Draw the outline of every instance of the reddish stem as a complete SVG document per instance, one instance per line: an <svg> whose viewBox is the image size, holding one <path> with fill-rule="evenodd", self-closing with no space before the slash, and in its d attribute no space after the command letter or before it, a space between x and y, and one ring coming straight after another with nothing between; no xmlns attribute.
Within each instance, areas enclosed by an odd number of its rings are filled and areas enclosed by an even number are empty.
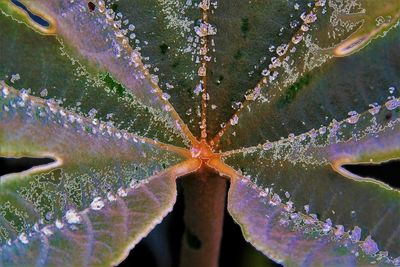
<svg viewBox="0 0 400 267"><path fill-rule="evenodd" d="M226 191L227 180L219 175L210 168L203 165L197 172L182 178L184 194L185 212L184 217L185 227L186 227L182 242L180 261L180 266L184 267L188 266L193 267L217 267L219 258L220 246L222 236Z"/></svg>

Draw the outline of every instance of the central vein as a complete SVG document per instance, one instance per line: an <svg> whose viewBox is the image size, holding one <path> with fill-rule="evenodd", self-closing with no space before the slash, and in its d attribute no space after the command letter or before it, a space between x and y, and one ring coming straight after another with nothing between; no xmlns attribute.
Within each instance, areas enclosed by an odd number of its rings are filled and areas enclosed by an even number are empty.
<svg viewBox="0 0 400 267"><path fill-rule="evenodd" d="M215 30L208 22L208 12L210 8L210 0L203 0L199 3L199 7L202 11L202 17L200 25L195 27L196 34L201 37L200 41L201 45L199 53L201 58L201 65L198 70L198 74L201 79L200 81L200 85L202 89L201 112L201 122L200 126L201 134L201 139L204 140L207 138L207 118L206 120L207 101L209 100L209 96L207 92L207 62L209 62L211 58L209 55L209 49L208 45L209 41L209 35L215 34Z"/></svg>

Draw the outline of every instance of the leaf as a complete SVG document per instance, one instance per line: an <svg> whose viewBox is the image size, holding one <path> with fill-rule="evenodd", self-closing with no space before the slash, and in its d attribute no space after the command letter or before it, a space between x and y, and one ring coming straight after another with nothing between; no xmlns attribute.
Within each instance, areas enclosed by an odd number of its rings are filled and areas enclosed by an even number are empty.
<svg viewBox="0 0 400 267"><path fill-rule="evenodd" d="M386 4L392 9L385 9L385 5L373 7L372 1L366 1L364 5L352 5L350 0L343 3L333 3L324 7L314 7L311 13L315 13L317 20L308 27L308 31L304 32L300 29L292 36L297 36L301 33L302 41L296 44L289 39L280 40L289 46L285 54L279 57L276 51L274 57L280 61L274 64L266 62L269 66L264 69L269 70L270 74L260 79L260 83L246 94L246 101L237 106L235 124L229 128L230 123L227 119L227 127L219 133L225 133L222 138L215 137L214 142L220 139L221 145L225 151L242 147L256 145L266 140L275 141L292 133L296 135L301 133L324 125L333 119L340 120L346 118L349 111L363 112L369 105L375 102L382 103L390 94L388 90L391 87L398 88L398 57L399 31L397 27L387 32L384 38L380 38L375 35L369 37L370 44L351 56L336 58L334 52L337 48L365 31L380 31L383 26L365 25L359 26L367 17L368 21L381 15L385 17L393 13L393 18L385 29L395 26L399 16L395 1ZM361 16L359 12L364 9L365 15ZM355 24L350 27L350 21Z"/></svg>
<svg viewBox="0 0 400 267"><path fill-rule="evenodd" d="M268 142L259 146L226 154L225 162L239 170L254 183L258 190L245 188L240 182L234 182L231 195L230 207L231 215L243 225L248 240L265 253L288 265L296 260L301 266L318 265L346 265L363 259L354 257L347 263L330 262L331 256L323 254L332 246L335 251L344 246L341 239L337 244L319 246L319 242L329 242L339 226L348 231L358 227L361 231L361 240L372 236L377 248L396 256L400 253L398 229L398 215L400 211L399 190L372 178L363 178L347 172L340 166L345 163L380 162L400 157L398 116L399 112L399 99L388 100L378 114L371 110L340 122L335 121L330 126L274 142ZM252 223L252 216L261 216L261 214L274 214L270 224L272 228L282 220L281 224L293 224L308 227L318 227L322 229L312 230L322 234L318 241L306 241L316 249L306 248L302 242L284 245L290 238L285 241L278 239L273 229L264 234L260 234L261 229L257 229L254 224L264 224L256 220ZM314 222L309 225L304 218L299 220L297 216L310 216L306 213L312 213L319 221L319 226ZM305 230L300 227L299 233L288 233L289 236L295 235L294 240L311 239L302 236ZM345 253L351 255L353 248L362 249L365 243L360 242ZM280 253L271 250L279 245L270 242L281 243ZM255 208L243 208L248 199ZM286 207L286 212L276 208L282 203ZM393 112L393 117L388 120L386 112ZM287 229L276 229L277 232L286 231L291 232ZM265 196L269 196L272 200L265 200ZM325 234L323 229L324 225L326 229ZM361 262L356 265L366 264ZM242 178L247 182L248 178ZM242 203L237 199L243 199ZM335 257L340 255L334 253Z"/></svg>
<svg viewBox="0 0 400 267"><path fill-rule="evenodd" d="M182 145L183 143L187 144L187 140L177 128L174 120L166 115L162 103L152 96L141 98L137 91L147 92L151 84L144 80L135 80L133 75L125 75L122 85L120 80L123 73L133 72L132 66L120 64L116 67L117 62L107 61L114 53L107 41L98 42L107 34L101 31L101 24L92 27L96 18L92 16L82 18L87 20L79 23L71 18L62 18L66 21L58 22L57 25L66 25L69 31L75 32L73 26L81 24L86 26L86 31L91 31L98 36L94 41L83 42L85 35L83 27L79 29L80 35L75 35L75 39L83 38L81 47L73 47L69 42L68 35L48 36L40 35L20 23L13 21L11 17L1 16L2 23L9 25L1 34L2 39L0 43L3 63L0 70L0 75L11 80L12 75L18 74L20 78L13 83L18 89L29 88L33 94L47 98L55 98L62 102L64 106L82 113L89 114L103 120L112 122L119 128L131 131L157 139ZM80 49L87 54L82 54L75 49ZM70 16L74 16L74 12L69 12ZM131 94L134 89L136 94ZM139 114L134 116L129 114Z"/></svg>
<svg viewBox="0 0 400 267"><path fill-rule="evenodd" d="M224 176L230 180L227 209L242 228L245 238L266 255L288 266L335 266L398 265L400 252L399 217L400 211L399 190L375 177L361 177L344 169L343 164L379 163L400 158L399 97L399 4L397 0L367 1L273 1L143 0L131 1L2 1L0 5L0 76L2 80L0 95L0 157L52 157L53 163L0 177L0 264L19 266L56 266L69 263L73 266L105 266L119 263L131 248L155 226L172 208L176 195L175 178L189 174L209 186L204 173L212 177ZM223 203L204 204L223 198L189 185L193 203L201 203L205 210ZM197 224L199 231L212 228L201 224L201 213L194 210L184 216L187 223ZM219 247L212 243L215 254ZM223 215L215 214L215 222ZM213 235L210 240L220 240Z"/></svg>
<svg viewBox="0 0 400 267"><path fill-rule="evenodd" d="M272 45L278 46L283 41L289 41L292 35L297 31L296 27L292 28L288 25L294 18L298 18L305 9L310 9L305 4L301 3L301 9L297 10L293 8L295 1L255 1L251 4L246 1L221 1L215 11L210 17L210 23L217 26L217 34L213 38L215 45L210 53L215 60L210 61L208 76L208 91L210 95L209 106L216 105L216 110L208 109L209 120L208 126L210 135L212 138L221 128L220 124L226 122L240 105L247 91L254 87L262 77L261 70L270 63L269 59L275 55L275 49Z"/></svg>
<svg viewBox="0 0 400 267"><path fill-rule="evenodd" d="M105 125L97 120L88 119L62 109L50 101L45 102L29 95L25 92L18 92L3 83L2 87L0 131L0 156L17 157L22 155L35 156L47 156L56 159L56 163L41 169L33 169L20 173L2 176L0 182L1 187L0 198L2 203L0 224L3 261L5 265L15 264L20 267L20 259L12 257L12 253L26 253L11 251L23 249L24 242L31 242L32 237L33 249L47 249L48 243L55 242L52 249L63 249L74 245L59 241L77 235L75 242L81 239L89 239L85 258L77 257L76 260L87 258L92 261L98 257L90 254L104 253L104 259L97 263L106 264L119 259L132 242L137 243L171 208L175 200L176 192L174 182L176 176L191 169L185 165L159 174L160 177L148 178L185 158L185 152L177 148L135 136ZM49 226L64 218L63 223L73 225L73 219L69 219L67 214L73 210L88 217L82 233L73 233L69 231L61 231L55 240L47 240L45 228L55 233L54 226ZM114 232L116 236L110 245L113 251L103 252L104 247L92 248L93 233L85 233L95 224L106 224L104 229L95 229L100 232L114 230L119 227L130 232L125 242L118 235L125 237L127 233ZM55 266L57 260L67 259L50 256L34 256L21 259L27 264L36 261ZM118 205L121 211L112 205L103 211L102 207L107 199L112 202L113 195L119 195ZM117 224L119 220L133 222L140 221L139 226L123 225L117 227L111 224L110 215ZM89 207L93 210L102 210L104 217L93 211L88 212ZM99 237L98 242L109 242L105 237ZM122 205L125 194L128 194L125 206ZM11 247L4 246L5 242L10 242ZM46 253L40 250L34 253ZM37 247L39 241L44 243Z"/></svg>
<svg viewBox="0 0 400 267"><path fill-rule="evenodd" d="M129 37L129 42L132 47L140 51L145 63L157 77L161 90L170 96L170 101L178 113L184 120L194 135L199 136L199 119L196 115L196 110L200 108L200 102L201 98L194 91L199 82L198 74L199 62L198 50L200 47L200 38L193 29L200 24L200 19L201 13L196 5L197 1L159 1L154 0L134 1L124 0L114 4L109 5L117 14L121 14L121 17L117 17L118 22L128 20L129 24L122 23L121 29L128 30L126 36Z"/></svg>
<svg viewBox="0 0 400 267"><path fill-rule="evenodd" d="M66 221L59 221L54 225L48 225L28 237L19 235L21 241L26 237L29 243L15 242L8 246L4 247L0 259L1 266L29 266L33 264L40 266L100 266L117 264L125 258L130 249L158 223L172 209L176 196L175 177L171 176L171 172L164 172L139 185L135 189L129 188L126 192L126 196L110 196L107 200L99 199L96 205L104 205L101 209L95 208L88 208L76 214L80 222L69 226Z"/></svg>
<svg viewBox="0 0 400 267"><path fill-rule="evenodd" d="M274 260L287 266L368 266L372 261L379 266L389 266L393 263L385 258L377 263L371 255L376 253L377 248L375 242L368 236L365 242L351 241L356 236L356 232L335 235L332 231L324 233L328 226L311 216L290 212L288 206L277 204L270 204L275 203L273 197L271 199L259 196L260 191L254 189L246 182L234 181L231 184L228 200L228 209L230 213L237 222L242 225L242 230L247 240L252 243L255 247ZM354 230L358 231L359 227Z"/></svg>

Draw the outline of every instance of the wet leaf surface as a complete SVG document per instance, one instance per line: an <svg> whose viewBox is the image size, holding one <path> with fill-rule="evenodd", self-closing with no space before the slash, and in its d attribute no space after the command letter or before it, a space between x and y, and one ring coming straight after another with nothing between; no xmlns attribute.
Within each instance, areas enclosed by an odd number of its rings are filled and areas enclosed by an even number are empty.
<svg viewBox="0 0 400 267"><path fill-rule="evenodd" d="M202 180L205 167L229 180L228 211L241 228L245 239L268 257L286 266L396 266L400 264L400 197L397 174L389 176L379 171L359 171L350 166L381 166L400 159L400 81L399 27L400 7L398 0L235 1L182 0L120 1L12 1L0 0L0 158L6 160L23 158L52 159L48 162L33 162L16 171L2 171L0 176L0 266L59 266L68 262L72 266L107 266L121 262L130 250L171 210L176 198L176 178L187 175ZM187 232L192 247L201 247L201 242Z"/></svg>

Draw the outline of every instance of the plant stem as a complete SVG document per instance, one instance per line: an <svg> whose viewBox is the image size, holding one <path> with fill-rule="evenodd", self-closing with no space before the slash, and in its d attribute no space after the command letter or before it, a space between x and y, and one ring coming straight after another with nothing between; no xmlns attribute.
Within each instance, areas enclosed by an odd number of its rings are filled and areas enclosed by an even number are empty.
<svg viewBox="0 0 400 267"><path fill-rule="evenodd" d="M185 232L183 236L180 259L180 267L216 267L218 264L223 225L227 180L219 175L210 168L203 166L197 172L182 178L185 208L184 213Z"/></svg>

